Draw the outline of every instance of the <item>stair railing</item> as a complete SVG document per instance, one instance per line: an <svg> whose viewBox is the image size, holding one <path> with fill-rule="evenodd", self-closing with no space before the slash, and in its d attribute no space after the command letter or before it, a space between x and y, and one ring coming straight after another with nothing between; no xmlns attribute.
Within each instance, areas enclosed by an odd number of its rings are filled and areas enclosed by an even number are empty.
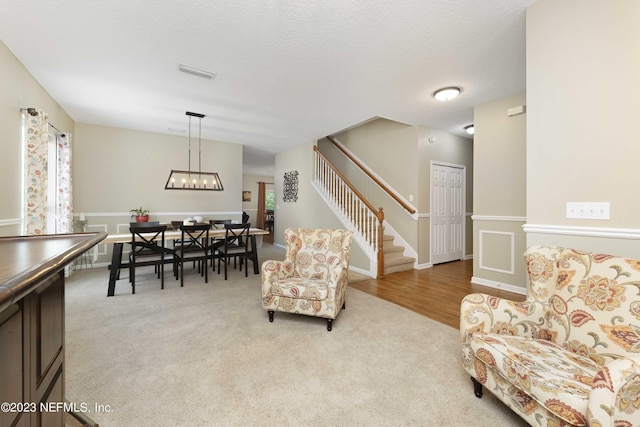
<svg viewBox="0 0 640 427"><path fill-rule="evenodd" d="M397 195L398 194L389 188L380 179L370 172L369 168L365 166L347 150L332 136L327 136L327 139L337 148L354 164L373 181L386 193L404 209L410 214L413 215L416 213L416 209L409 205Z"/></svg>
<svg viewBox="0 0 640 427"><path fill-rule="evenodd" d="M362 240L368 245L371 252L377 254L377 278L384 277L383 225L384 219L384 213L382 208L377 209L368 201L361 194L331 163L314 145L315 160L314 175L314 181L317 187L341 214L346 221L352 225L353 231L358 233Z"/></svg>

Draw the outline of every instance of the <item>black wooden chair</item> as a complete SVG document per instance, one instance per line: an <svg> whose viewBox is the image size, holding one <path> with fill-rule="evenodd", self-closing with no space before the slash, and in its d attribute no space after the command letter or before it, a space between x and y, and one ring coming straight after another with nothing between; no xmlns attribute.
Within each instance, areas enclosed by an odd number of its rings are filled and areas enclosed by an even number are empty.
<svg viewBox="0 0 640 427"><path fill-rule="evenodd" d="M273 210L266 210L265 215L265 229L266 229L271 233L273 232L274 222L275 217L274 212Z"/></svg>
<svg viewBox="0 0 640 427"><path fill-rule="evenodd" d="M148 227L159 226L159 221L155 221L151 222L130 222L130 227ZM128 268L130 273L129 278L130 283L131 281L131 270L130 266L127 266L127 264L121 262L121 266L118 270L116 274L116 280L119 280L122 269ZM111 265L110 264L109 269L111 269Z"/></svg>
<svg viewBox="0 0 640 427"><path fill-rule="evenodd" d="M209 241L209 236L210 224L199 224L195 225L180 225L181 235L181 239L174 247L176 263L175 265L180 275L181 288L184 283L184 263L190 261L197 263L200 274L205 277L205 283L208 283L208 273L207 262L212 251Z"/></svg>
<svg viewBox="0 0 640 427"><path fill-rule="evenodd" d="M224 259L224 264L225 280L227 280L227 266L230 258L234 258L234 264L240 259L240 269L244 263L245 269L245 277L248 277L248 263L250 252L249 248L250 244L249 233L250 223L244 223L242 224L225 224L225 238L223 244L217 248L218 268L218 274L220 274L220 267L221 259Z"/></svg>
<svg viewBox="0 0 640 427"><path fill-rule="evenodd" d="M217 237L211 236L211 248L212 250L210 255L211 257L211 266L215 271L215 261L217 249L218 247L222 246L224 241L224 237ZM211 226L211 230L217 230L224 229L224 225L233 223L231 219L217 219L215 220L208 220Z"/></svg>
<svg viewBox="0 0 640 427"><path fill-rule="evenodd" d="M131 241L131 251L129 254L129 262L130 280L132 287L132 294L135 294L136 267L147 266L154 266L157 275L161 282L161 289L164 289L164 263L174 263L173 251L165 247L165 236L166 226L160 226L156 224L148 225L150 223L130 223Z"/></svg>

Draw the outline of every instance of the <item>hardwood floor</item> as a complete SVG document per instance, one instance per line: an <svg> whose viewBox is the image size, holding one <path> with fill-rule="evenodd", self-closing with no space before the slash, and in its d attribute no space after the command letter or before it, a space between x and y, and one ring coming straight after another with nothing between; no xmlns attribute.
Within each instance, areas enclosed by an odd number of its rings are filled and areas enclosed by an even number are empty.
<svg viewBox="0 0 640 427"><path fill-rule="evenodd" d="M270 244L273 244L274 242L274 237L273 233L271 233L267 235L263 235L263 242Z"/></svg>
<svg viewBox="0 0 640 427"><path fill-rule="evenodd" d="M386 300L442 323L458 329L460 316L460 302L467 294L479 292L516 301L523 301L526 296L483 286L472 284L471 279L473 271L473 259L440 264L430 268L389 274L383 280L369 279L350 283L349 286Z"/></svg>

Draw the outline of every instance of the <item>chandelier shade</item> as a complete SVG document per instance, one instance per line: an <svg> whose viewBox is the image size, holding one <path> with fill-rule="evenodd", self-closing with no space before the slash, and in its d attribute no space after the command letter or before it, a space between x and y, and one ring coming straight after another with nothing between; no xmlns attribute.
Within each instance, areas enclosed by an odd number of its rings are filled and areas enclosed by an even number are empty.
<svg viewBox="0 0 640 427"><path fill-rule="evenodd" d="M213 172L186 171L180 170L171 170L171 172L165 186L165 190L198 190L221 191L223 190L223 185L217 173Z"/></svg>
<svg viewBox="0 0 640 427"><path fill-rule="evenodd" d="M165 190L190 190L213 191L223 191L223 185L217 172L203 172L201 169L201 122L205 115L186 111L186 115L189 116L189 130L188 139L189 143L188 158L188 170L171 170L170 174L165 185ZM198 132L198 170L191 170L191 127L192 117L196 117L199 121Z"/></svg>

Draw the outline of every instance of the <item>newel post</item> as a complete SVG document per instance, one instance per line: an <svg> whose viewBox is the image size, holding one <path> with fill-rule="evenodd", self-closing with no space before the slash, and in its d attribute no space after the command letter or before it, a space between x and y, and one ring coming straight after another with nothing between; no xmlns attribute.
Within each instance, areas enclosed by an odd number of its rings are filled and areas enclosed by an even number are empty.
<svg viewBox="0 0 640 427"><path fill-rule="evenodd" d="M384 276L384 259L383 240L384 232L383 228L384 216L383 208L380 206L376 215L378 219L377 254L377 279L382 279Z"/></svg>

